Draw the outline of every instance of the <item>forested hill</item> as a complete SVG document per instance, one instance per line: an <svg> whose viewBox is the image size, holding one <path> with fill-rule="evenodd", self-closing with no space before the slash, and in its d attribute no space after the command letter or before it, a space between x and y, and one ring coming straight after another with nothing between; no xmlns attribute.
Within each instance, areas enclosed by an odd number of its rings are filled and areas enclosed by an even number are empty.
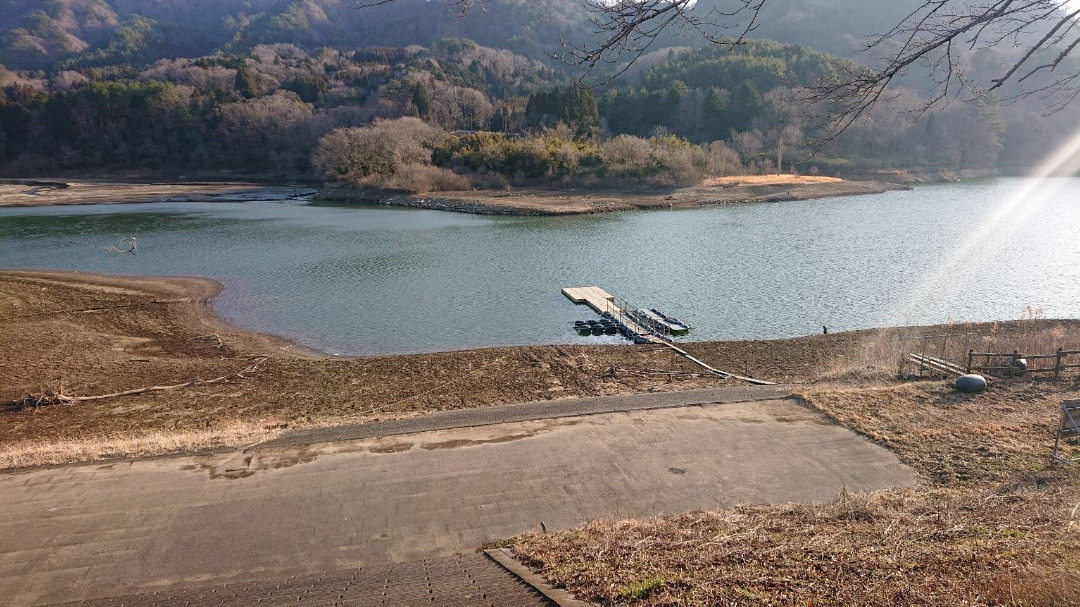
<svg viewBox="0 0 1080 607"><path fill-rule="evenodd" d="M241 53L257 44L288 43L310 49L326 46L344 50L366 46L428 46L440 38L469 38L489 47L502 48L539 60L558 49L561 38L581 42L592 40L592 27L580 0L489 0L485 10L474 9L463 19L457 9L437 0L396 0L389 4L357 10L355 0L0 0L0 64L16 70L126 63L149 63L162 58L195 57L219 51ZM912 0L770 0L762 15L762 23L754 36L800 44L846 57L869 34L880 33L904 16ZM702 44L672 31L659 41L653 48ZM730 7L730 0L701 0L696 10L704 12L717 3Z"/></svg>
<svg viewBox="0 0 1080 607"><path fill-rule="evenodd" d="M793 169L831 172L913 168L964 170L1029 165L1075 125L1075 112L1045 117L1023 105L957 104L937 107L914 125L903 111L919 109L918 91L911 91L861 120L825 150L807 146L822 135L816 119L793 97L793 89L835 72L838 58L794 44L753 40L732 49L719 45L664 49L665 45L687 44L672 33L634 71L612 83L592 90L572 85L572 71L546 56L562 38L589 32L580 0L494 0L463 18L441 1L405 0L357 11L353 0L0 0L0 93L0 174L21 176L56 172L145 170L163 175L192 173L341 179L370 185L431 183L504 185L534 182L585 183L630 178L661 183L687 183L706 175ZM778 0L769 3L767 31L780 35L861 0ZM821 41L836 40L851 23L832 24L825 18L818 29ZM904 4L875 2L890 17ZM869 11L861 5L850 13L860 19Z"/></svg>
<svg viewBox="0 0 1080 607"><path fill-rule="evenodd" d="M587 35L589 25L579 0L496 0L488 10L474 10L461 19L457 10L438 1L398 0L386 5L357 10L355 0L0 0L0 63L11 69L49 69L62 64L66 68L117 63L150 63L160 58L197 57L219 51L242 53L259 44L288 43L309 49L329 47L345 50L368 46L427 46L443 38L469 38L487 46L506 49L538 59L557 48L561 37L580 38Z"/></svg>

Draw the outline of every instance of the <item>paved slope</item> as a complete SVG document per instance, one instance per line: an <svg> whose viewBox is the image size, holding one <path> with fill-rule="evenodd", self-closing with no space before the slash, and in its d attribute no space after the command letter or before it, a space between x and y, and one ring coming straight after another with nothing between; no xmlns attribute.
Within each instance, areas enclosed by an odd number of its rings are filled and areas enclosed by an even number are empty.
<svg viewBox="0 0 1080 607"><path fill-rule="evenodd" d="M450 556L538 527L567 528L598 517L640 517L735 504L833 499L843 484L855 491L909 485L917 480L893 455L789 400L772 400L525 421L311 445L285 445L239 453L36 470L0 476L0 585L14 604L35 604L320 573Z"/></svg>

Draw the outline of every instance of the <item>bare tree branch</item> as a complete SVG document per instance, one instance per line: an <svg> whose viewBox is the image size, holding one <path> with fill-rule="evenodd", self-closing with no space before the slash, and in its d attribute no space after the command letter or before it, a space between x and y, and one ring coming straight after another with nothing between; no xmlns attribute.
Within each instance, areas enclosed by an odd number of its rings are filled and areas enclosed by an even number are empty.
<svg viewBox="0 0 1080 607"><path fill-rule="evenodd" d="M1073 98L1077 94L1068 88L1073 81L1072 73L1028 91L1016 87L1027 78L1044 69L1051 72L1080 44L1078 39L1061 51L1055 59L1037 66L1032 66L1033 59L1057 46L1066 34L1076 28L1080 10L1065 12L1056 0L991 0L981 3L972 3L955 0L924 0L916 10L886 33L872 38L863 50L888 49L876 67L844 66L839 77L823 80L807 95L807 100L832 106L827 126L832 139L880 103L886 91L893 82L913 69L920 68L928 72L931 88L916 112L916 117L936 106L966 94L970 98L986 99L989 93L1011 84L1012 89L1005 99L1014 100L1035 94L1049 100L1057 93ZM1024 50L1000 75L981 86L967 78L954 45L960 43L968 51L991 47L1008 41Z"/></svg>
<svg viewBox="0 0 1080 607"><path fill-rule="evenodd" d="M699 36L712 43L732 46L740 44L750 32L757 28L759 16L767 0L731 0L731 8L726 11L715 5L707 9L701 8L696 0L583 0L598 40L594 44L578 43L562 39L563 52L555 58L583 69L582 79L590 74L601 64L624 64L621 68L601 82L607 83L622 73L653 45L662 32L674 30L679 35L690 37Z"/></svg>
<svg viewBox="0 0 1080 607"><path fill-rule="evenodd" d="M487 10L486 5L492 0L441 0L446 4L452 6L460 7L459 17L464 17L471 9L475 7L485 11ZM396 0L356 0L356 7L361 9L384 5L393 3Z"/></svg>
<svg viewBox="0 0 1080 607"><path fill-rule="evenodd" d="M1080 27L1080 10L1065 9L1060 0L921 0L918 6L886 33L872 36L862 49L867 52L880 51L877 64L867 67L848 62L837 66L837 76L823 79L803 97L810 103L829 108L826 126L832 139L893 94L888 92L896 80L917 69L928 71L930 90L921 92L924 102L916 114L955 99L988 99L991 92L1004 102L1032 95L1046 102L1054 112L1078 96L1080 66L1071 66L1060 74L1055 72L1080 45L1080 38L1072 34ZM611 65L617 68L604 74L605 83L618 76L651 47L663 32L702 37L709 42L731 46L738 45L757 27L767 0L726 0L706 6L697 0L581 0L590 17L597 40L588 44L561 39L562 52L555 57L581 69L580 78L585 79L600 66ZM985 84L976 83L964 71L965 53L1008 44L1019 49L1013 60ZM447 4L460 7L462 16L475 6L484 9L498 0L441 0ZM359 6L381 5L395 0L360 0Z"/></svg>

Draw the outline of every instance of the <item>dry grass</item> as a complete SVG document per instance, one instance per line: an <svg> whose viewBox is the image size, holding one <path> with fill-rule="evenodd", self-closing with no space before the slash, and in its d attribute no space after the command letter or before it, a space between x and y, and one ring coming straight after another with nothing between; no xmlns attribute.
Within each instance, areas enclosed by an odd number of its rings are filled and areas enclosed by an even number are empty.
<svg viewBox="0 0 1080 607"><path fill-rule="evenodd" d="M179 431L158 431L111 434L92 439L64 439L27 441L0 446L0 469L66 464L76 462L126 458L147 457L175 453L187 453L220 448L236 448L272 439L287 431L287 425L273 420L258 422L232 421L217 427L199 430Z"/></svg>
<svg viewBox="0 0 1080 607"><path fill-rule="evenodd" d="M925 478L937 486L954 486L973 483L1003 483L1015 476L1039 473L1046 468L1059 416L1061 399L1080 397L1080 384L1075 382L1027 381L1000 382L983 394L971 395L957 392L945 381L867 388L850 388L808 391L801 395L807 405L823 412L841 424L890 449Z"/></svg>
<svg viewBox="0 0 1080 607"><path fill-rule="evenodd" d="M1060 399L1080 395L1080 383L1001 382L982 395L959 395L940 382L860 388L818 388L800 395L802 402L892 450L926 480L923 488L856 495L844 493L833 503L738 507L713 513L695 512L643 521L596 522L571 532L522 536L510 542L518 556L582 598L613 605L1073 605L1080 592L1080 469L1051 466L1048 461ZM625 591L650 580L664 580L641 595Z"/></svg>
<svg viewBox="0 0 1080 607"><path fill-rule="evenodd" d="M1078 494L1023 488L998 496L950 489L899 491L857 496L845 495L826 505L744 506L718 512L695 512L644 521L596 522L576 531L519 537L512 547L517 555L557 584L570 588L580 599L618 605L1069 605L1080 589L1080 537L1064 532ZM626 592L646 588L644 593Z"/></svg>
<svg viewBox="0 0 1080 607"><path fill-rule="evenodd" d="M962 366L967 366L969 350L1007 354L1016 351L1023 355L1052 354L1059 348L1070 350L1080 349L1080 324L1074 321L1041 319L1039 310L1031 309L1025 318L1019 320L989 323L953 323L941 326L885 329L867 333L859 344L840 353L822 368L818 381L890 380L902 373L914 373L913 367L900 365L906 353L916 353L951 361ZM1053 368L1054 360L1029 360L1029 368ZM1068 364L1080 364L1080 356L1074 356L1064 361ZM974 363L983 364L984 359L978 358ZM1003 359L995 359L996 363L1001 364Z"/></svg>

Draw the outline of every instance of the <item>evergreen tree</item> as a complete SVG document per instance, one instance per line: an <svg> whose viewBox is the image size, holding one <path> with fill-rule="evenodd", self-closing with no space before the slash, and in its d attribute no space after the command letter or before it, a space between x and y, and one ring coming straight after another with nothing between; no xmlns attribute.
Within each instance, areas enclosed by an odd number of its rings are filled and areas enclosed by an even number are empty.
<svg viewBox="0 0 1080 607"><path fill-rule="evenodd" d="M765 100L757 85L753 81L745 80L733 91L731 102L731 127L740 130L750 130L753 119L767 106Z"/></svg>
<svg viewBox="0 0 1080 607"><path fill-rule="evenodd" d="M245 63L237 68L235 80L235 90L246 99L251 99L259 96L258 88L253 78Z"/></svg>
<svg viewBox="0 0 1080 607"><path fill-rule="evenodd" d="M730 126L728 120L727 111L720 90L716 87L711 87L706 94L702 107L702 126L706 140L712 141L726 138L729 134Z"/></svg>
<svg viewBox="0 0 1080 607"><path fill-rule="evenodd" d="M430 121L432 116L433 107L431 99L425 87L421 84L417 84L415 88L412 100L418 111L420 118L426 121Z"/></svg>

